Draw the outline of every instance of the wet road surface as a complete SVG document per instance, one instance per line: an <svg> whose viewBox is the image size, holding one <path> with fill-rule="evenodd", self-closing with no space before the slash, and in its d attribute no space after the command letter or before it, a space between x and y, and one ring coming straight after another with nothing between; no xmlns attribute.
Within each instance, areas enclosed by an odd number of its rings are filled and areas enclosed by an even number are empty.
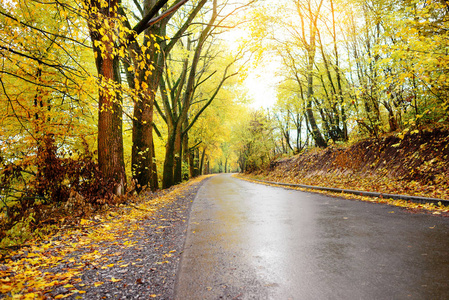
<svg viewBox="0 0 449 300"><path fill-rule="evenodd" d="M224 175L213 177L202 186L193 204L185 248L182 258L176 289L176 299L383 299L449 299L449 219L436 216L409 213L395 207L337 198L251 183Z"/></svg>

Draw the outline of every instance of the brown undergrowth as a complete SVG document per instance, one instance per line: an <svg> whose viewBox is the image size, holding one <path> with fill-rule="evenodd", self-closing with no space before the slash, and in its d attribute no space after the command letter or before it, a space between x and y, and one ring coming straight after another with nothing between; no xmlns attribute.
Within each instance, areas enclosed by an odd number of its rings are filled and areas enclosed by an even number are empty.
<svg viewBox="0 0 449 300"><path fill-rule="evenodd" d="M286 183L293 183L386 193L429 197L449 200L449 133L447 129L436 128L406 134L403 138L393 135L387 136L380 139L368 139L346 147L331 146L323 150L313 149L292 157L278 160L271 163L269 168L250 174L254 178Z"/></svg>

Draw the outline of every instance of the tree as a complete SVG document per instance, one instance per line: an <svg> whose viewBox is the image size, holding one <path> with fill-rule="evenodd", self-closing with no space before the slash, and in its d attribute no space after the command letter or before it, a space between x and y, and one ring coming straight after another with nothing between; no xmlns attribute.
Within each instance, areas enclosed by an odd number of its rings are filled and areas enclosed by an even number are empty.
<svg viewBox="0 0 449 300"><path fill-rule="evenodd" d="M207 1L203 0L190 7L183 23L173 35L171 39L167 38L169 22L173 16L173 12L180 8L186 1L177 1L152 21L148 17L143 17L133 30L137 32L145 30L143 41L141 47L134 38L129 45L128 50L133 63L125 65L129 87L139 88L140 92L134 102L133 123L132 169L133 177L139 191L145 186L149 186L152 190L157 189L158 183L154 149L153 132L153 115L156 96L165 66L167 58L173 48L188 29L192 21ZM144 16L157 12L167 1L156 1L145 0L143 9L138 7ZM121 15L125 15L124 10ZM128 23L128 28L132 27Z"/></svg>
<svg viewBox="0 0 449 300"><path fill-rule="evenodd" d="M84 1L86 8L86 17L88 21L91 38L93 43L98 72L102 81L99 100L99 164L104 174L112 181L116 182L117 190L123 189L124 183L126 179L123 158L122 119L122 104L123 90L121 86L120 61L124 64L130 89L134 100L132 165L133 177L139 192L143 186L149 186L153 189L158 187L154 158L153 129L153 105L160 75L160 68L154 67L163 65L164 59L160 51L160 46L157 42L165 43L164 31L172 14L188 1L186 0L176 1L173 5L158 15L159 11L167 4L168 0L144 0L144 10L135 2L142 14L142 18L135 26L131 28L130 22L120 0L109 1L99 0ZM139 46L137 38L144 31L143 45ZM166 52L173 46L174 42L167 45ZM183 31L179 31L177 35L181 35ZM204 1L197 5L201 6Z"/></svg>
<svg viewBox="0 0 449 300"><path fill-rule="evenodd" d="M264 111L254 111L247 114L247 118L242 118L233 130L233 149L237 154L239 167L242 172L251 172L256 171L266 166L274 156L274 137L273 139L274 127L272 121Z"/></svg>
<svg viewBox="0 0 449 300"><path fill-rule="evenodd" d="M244 56L241 51L225 66L221 77L216 84L211 93L207 95L203 94L201 101L196 101L196 96L201 86L213 78L217 70L210 70L215 57L212 37L215 32L231 14L224 15L220 20L216 18L225 10L227 2L220 6L217 1L213 1L209 20L206 24L202 23L196 28L197 34L196 39L193 31L191 37L184 41L185 47L181 53L187 53L192 56L180 58L181 66L179 74L175 79L171 74L175 68L169 68L160 82L161 86L161 97L163 110L159 107L159 111L167 125L168 132L163 175L163 188L169 187L182 181L182 173L183 141L188 139L188 132L201 115L217 96L226 81L238 73L231 71L232 66ZM192 104L199 104L199 108L192 112ZM174 58L172 65L177 62ZM245 4L244 7L250 4Z"/></svg>
<svg viewBox="0 0 449 300"><path fill-rule="evenodd" d="M303 150L308 143L308 138L306 126L305 109L305 102L301 95L301 90L298 90L297 84L293 81L286 81L278 86L277 101L274 107L273 112L276 120L277 126L280 130L286 145L284 153L298 153Z"/></svg>
<svg viewBox="0 0 449 300"><path fill-rule="evenodd" d="M119 59L121 53L118 53L116 44L119 39L116 33L120 31L121 26L118 15L119 0L112 0L108 2L100 0L85 0L84 4L86 8L86 19L88 24L99 80L98 123L98 161L101 172L105 179L113 184L114 188L114 193L119 196L124 194L126 185L126 177L123 153L122 114L122 95L119 88L121 81Z"/></svg>
<svg viewBox="0 0 449 300"><path fill-rule="evenodd" d="M89 96L94 90L90 74L91 64L88 53L90 47L85 44L78 31L73 31L73 24L82 26L80 18L69 9L65 4L41 3L37 1L30 1L26 3L19 1L7 1L0 4L0 49L2 50L0 76L0 120L2 125L0 129L0 148L2 152L0 162L0 193L7 195L2 200L10 198L20 202L27 197L26 205L32 205L34 201L41 202L61 201L66 200L68 196L63 188L64 174L55 174L64 168L59 159L66 153L73 153L83 148L82 143L90 142L88 137L94 130L92 112L88 104L93 99Z"/></svg>

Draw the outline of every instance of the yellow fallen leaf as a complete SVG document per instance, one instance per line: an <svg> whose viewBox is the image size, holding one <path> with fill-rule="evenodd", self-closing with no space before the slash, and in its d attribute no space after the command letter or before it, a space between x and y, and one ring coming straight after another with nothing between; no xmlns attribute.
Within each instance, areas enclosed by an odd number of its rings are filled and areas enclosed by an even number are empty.
<svg viewBox="0 0 449 300"><path fill-rule="evenodd" d="M71 288L75 287L71 284L67 284L62 287L66 288Z"/></svg>
<svg viewBox="0 0 449 300"><path fill-rule="evenodd" d="M123 279L117 279L113 277L111 278L111 282L118 282L122 280Z"/></svg>
<svg viewBox="0 0 449 300"><path fill-rule="evenodd" d="M37 295L36 293L30 293L26 294L23 296L22 295L22 299L35 299Z"/></svg>
<svg viewBox="0 0 449 300"><path fill-rule="evenodd" d="M100 286L104 284L104 282L95 282L94 285L96 287Z"/></svg>
<svg viewBox="0 0 449 300"><path fill-rule="evenodd" d="M122 265L118 266L122 268L128 267L129 264L124 264Z"/></svg>
<svg viewBox="0 0 449 300"><path fill-rule="evenodd" d="M8 286L8 285L3 284L1 285L0 286L0 291L3 295L4 294L12 290L13 288L12 286Z"/></svg>

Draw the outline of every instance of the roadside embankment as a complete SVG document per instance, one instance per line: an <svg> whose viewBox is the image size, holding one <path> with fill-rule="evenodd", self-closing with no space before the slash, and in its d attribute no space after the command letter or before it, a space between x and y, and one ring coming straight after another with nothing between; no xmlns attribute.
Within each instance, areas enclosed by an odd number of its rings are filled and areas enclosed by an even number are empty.
<svg viewBox="0 0 449 300"><path fill-rule="evenodd" d="M295 156L274 161L266 169L250 174L252 178L276 182L308 185L391 194L397 194L449 200L449 130L436 128L432 130L425 130L406 134L402 139L396 136L392 135L377 139L367 139L346 147L332 146L325 149L313 149Z"/></svg>

